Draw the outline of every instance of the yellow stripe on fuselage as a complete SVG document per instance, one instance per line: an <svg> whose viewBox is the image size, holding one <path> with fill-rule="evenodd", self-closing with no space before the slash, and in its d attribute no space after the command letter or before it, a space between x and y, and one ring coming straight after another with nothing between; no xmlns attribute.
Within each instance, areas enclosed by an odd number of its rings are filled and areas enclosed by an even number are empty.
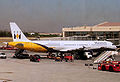
<svg viewBox="0 0 120 82"><path fill-rule="evenodd" d="M8 45L16 47L22 49L36 52L47 52L48 51L47 48L43 47L45 46L40 45L30 42L9 42ZM21 45L19 44L23 44L23 46Z"/></svg>

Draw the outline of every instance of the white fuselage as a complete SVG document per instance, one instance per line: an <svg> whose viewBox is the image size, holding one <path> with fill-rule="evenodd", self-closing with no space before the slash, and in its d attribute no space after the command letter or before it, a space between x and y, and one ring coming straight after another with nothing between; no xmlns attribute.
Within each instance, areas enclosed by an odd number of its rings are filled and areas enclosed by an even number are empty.
<svg viewBox="0 0 120 82"><path fill-rule="evenodd" d="M44 45L48 47L52 47L53 49L60 50L65 49L69 50L74 49L85 48L90 49L101 48L102 47L115 49L117 47L115 45L111 45L114 43L107 41L31 41L34 43L38 43Z"/></svg>

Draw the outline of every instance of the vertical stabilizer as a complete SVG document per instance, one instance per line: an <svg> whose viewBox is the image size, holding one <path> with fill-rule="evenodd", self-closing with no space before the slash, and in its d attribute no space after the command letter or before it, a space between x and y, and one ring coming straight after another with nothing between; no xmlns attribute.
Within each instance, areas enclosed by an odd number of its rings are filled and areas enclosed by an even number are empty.
<svg viewBox="0 0 120 82"><path fill-rule="evenodd" d="M10 22L10 26L12 35L13 41L29 41L20 29L15 22Z"/></svg>

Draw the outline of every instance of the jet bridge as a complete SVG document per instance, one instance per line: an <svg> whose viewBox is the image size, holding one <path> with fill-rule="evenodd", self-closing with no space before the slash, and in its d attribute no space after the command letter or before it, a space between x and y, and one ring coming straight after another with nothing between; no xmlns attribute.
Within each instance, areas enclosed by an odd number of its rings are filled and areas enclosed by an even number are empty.
<svg viewBox="0 0 120 82"><path fill-rule="evenodd" d="M118 54L118 52L116 51L104 51L104 52L99 55L99 56L94 59L94 63L99 63L103 61L111 56L116 55L114 54Z"/></svg>

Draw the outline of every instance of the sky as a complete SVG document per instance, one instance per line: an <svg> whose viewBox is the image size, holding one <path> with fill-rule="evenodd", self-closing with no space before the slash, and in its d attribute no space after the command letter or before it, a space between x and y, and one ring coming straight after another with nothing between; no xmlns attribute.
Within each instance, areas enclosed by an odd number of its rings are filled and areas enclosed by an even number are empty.
<svg viewBox="0 0 120 82"><path fill-rule="evenodd" d="M9 26L9 22L16 22L20 28L24 31L31 32L62 32L62 31L63 26L76 26L89 25L93 25L101 23L106 21L111 22L120 22L120 0L0 0L0 29L3 30L10 30Z"/></svg>

